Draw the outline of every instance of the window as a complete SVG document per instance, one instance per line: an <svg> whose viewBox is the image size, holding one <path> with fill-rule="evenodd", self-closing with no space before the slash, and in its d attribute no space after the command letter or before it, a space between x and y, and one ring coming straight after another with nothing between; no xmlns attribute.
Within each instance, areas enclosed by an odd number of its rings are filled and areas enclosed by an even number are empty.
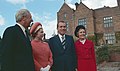
<svg viewBox="0 0 120 71"><path fill-rule="evenodd" d="M79 19L78 21L78 25L82 25L85 26L85 29L87 24L86 22L86 18L82 18L84 19Z"/></svg>
<svg viewBox="0 0 120 71"><path fill-rule="evenodd" d="M66 15L67 15L65 12L64 16L66 19Z"/></svg>
<svg viewBox="0 0 120 71"><path fill-rule="evenodd" d="M105 33L104 36L107 44L114 44L115 42L115 33Z"/></svg>
<svg viewBox="0 0 120 71"><path fill-rule="evenodd" d="M66 30L69 31L69 24L70 23L66 22Z"/></svg>
<svg viewBox="0 0 120 71"><path fill-rule="evenodd" d="M104 27L111 27L113 22L112 19L112 17L104 17Z"/></svg>
<svg viewBox="0 0 120 71"><path fill-rule="evenodd" d="M66 19L67 14L65 12L64 15L64 19Z"/></svg>

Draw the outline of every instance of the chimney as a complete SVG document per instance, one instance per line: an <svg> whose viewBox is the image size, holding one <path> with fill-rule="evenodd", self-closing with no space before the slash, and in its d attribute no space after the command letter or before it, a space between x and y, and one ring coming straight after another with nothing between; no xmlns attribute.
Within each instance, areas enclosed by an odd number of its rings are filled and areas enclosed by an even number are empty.
<svg viewBox="0 0 120 71"><path fill-rule="evenodd" d="M80 3L82 3L82 0L80 0Z"/></svg>
<svg viewBox="0 0 120 71"><path fill-rule="evenodd" d="M76 8L76 10L79 4L77 2L75 4Z"/></svg>
<svg viewBox="0 0 120 71"><path fill-rule="evenodd" d="M120 7L120 0L117 0L118 7Z"/></svg>

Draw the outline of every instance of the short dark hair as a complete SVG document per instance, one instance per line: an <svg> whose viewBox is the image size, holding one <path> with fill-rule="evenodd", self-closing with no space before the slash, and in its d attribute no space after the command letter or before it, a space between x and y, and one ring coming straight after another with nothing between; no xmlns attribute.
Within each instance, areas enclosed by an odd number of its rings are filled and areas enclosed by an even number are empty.
<svg viewBox="0 0 120 71"><path fill-rule="evenodd" d="M65 23L65 21L59 21L57 24L57 29L58 27L60 22L63 23Z"/></svg>
<svg viewBox="0 0 120 71"><path fill-rule="evenodd" d="M84 29L85 31L85 27L82 25L78 25L75 30L74 33L76 37L78 37L78 33L80 29Z"/></svg>

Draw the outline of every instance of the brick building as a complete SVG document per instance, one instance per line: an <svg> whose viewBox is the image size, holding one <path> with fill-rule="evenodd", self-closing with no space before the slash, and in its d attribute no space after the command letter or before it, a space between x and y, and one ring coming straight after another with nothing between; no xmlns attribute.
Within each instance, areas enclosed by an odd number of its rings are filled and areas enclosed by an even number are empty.
<svg viewBox="0 0 120 71"><path fill-rule="evenodd" d="M75 3L75 7L76 9L71 8L69 5L64 2L64 3L60 9L57 13L57 21L61 21L62 20L66 22L67 26L67 34L75 36L74 35L74 31L76 26L79 25L84 25L86 27L87 37L90 38L96 42L96 44L100 45L101 44L114 44L118 43L119 45L120 41L120 0L117 0L118 5L114 7L111 7L105 6L101 8L95 9L91 9L81 2L79 3Z"/></svg>

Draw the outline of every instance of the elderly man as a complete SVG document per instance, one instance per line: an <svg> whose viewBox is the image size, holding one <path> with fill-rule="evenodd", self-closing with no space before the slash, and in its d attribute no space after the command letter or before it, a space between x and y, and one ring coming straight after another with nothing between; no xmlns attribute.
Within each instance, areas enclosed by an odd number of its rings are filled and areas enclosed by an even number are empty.
<svg viewBox="0 0 120 71"><path fill-rule="evenodd" d="M22 9L17 12L15 18L16 16L16 20L17 24L14 26L8 27L5 31L3 35L2 44L2 64L1 71L32 71L36 70L34 68L34 63L32 53L32 49L29 38L28 37L28 33L27 35L26 30L29 26L32 21L32 18L30 12L26 9Z"/></svg>

